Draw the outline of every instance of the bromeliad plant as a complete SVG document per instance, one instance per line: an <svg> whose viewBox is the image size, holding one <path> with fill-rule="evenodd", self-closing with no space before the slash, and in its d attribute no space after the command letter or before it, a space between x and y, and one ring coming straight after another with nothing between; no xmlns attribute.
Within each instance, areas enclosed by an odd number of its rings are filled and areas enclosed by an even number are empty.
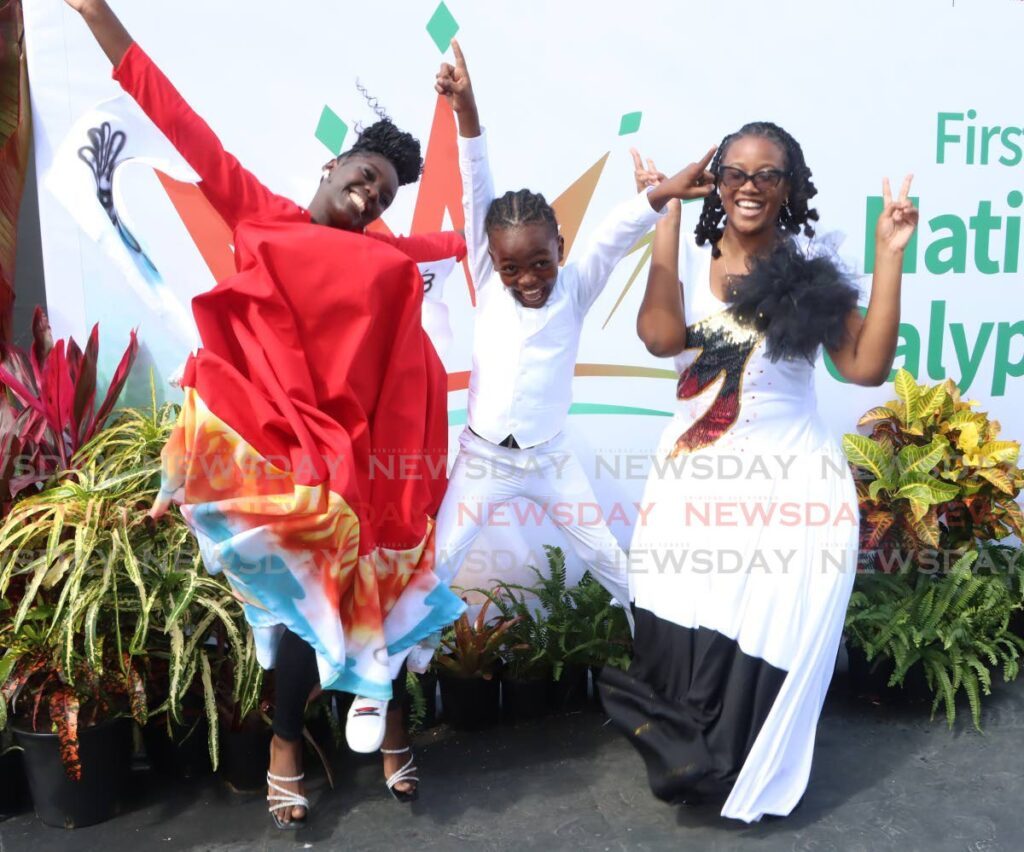
<svg viewBox="0 0 1024 852"><path fill-rule="evenodd" d="M47 719L28 713L30 725L49 723L70 743L75 740L76 720L96 721L126 709L106 697L119 683L130 690L132 713L141 724L149 713L165 712L176 721L182 721L182 704L188 694L202 694L209 724L211 759L217 766L218 713L251 712L259 698L261 673L241 608L224 581L204 575L196 542L176 511L154 526L145 517L159 487L159 452L178 417L174 406L157 407L154 390L151 410L122 410L108 429L98 433L74 458L75 467L42 492L18 501L0 526L0 597L16 599L10 618L5 618L1 645L8 648L0 668L0 686L5 702L25 716L19 695L33 693L32 707L49 707ZM56 697L74 690L80 707L96 708L83 717L72 704Z"/></svg>
<svg viewBox="0 0 1024 852"><path fill-rule="evenodd" d="M54 343L45 313L37 306L33 319L33 344L28 351L12 346L0 346L0 516L23 491L33 490L58 473L71 467L76 453L100 431L112 413L137 355L138 343L134 332L109 384L105 395L97 410L97 365L99 346L98 326L94 326L83 352L73 338Z"/></svg>
<svg viewBox="0 0 1024 852"><path fill-rule="evenodd" d="M487 680L493 678L501 661L501 649L508 631L518 623L518 618L500 617L488 620L487 615L491 600L486 598L472 622L466 612L449 628L442 633L439 652L434 659L434 664L439 673L458 678L480 678Z"/></svg>
<svg viewBox="0 0 1024 852"><path fill-rule="evenodd" d="M931 387L918 385L906 370L901 369L894 380L897 399L866 412L857 425L871 428L871 435L847 434L842 443L851 463L865 473L856 484L861 510L861 550L873 567L889 570L907 556L935 550L962 554L977 544L1021 534L1024 518L1016 499L1024 482L1024 472L1017 465L1020 443L999 439L1000 424L974 409L977 403L962 400L957 386L950 380Z"/></svg>

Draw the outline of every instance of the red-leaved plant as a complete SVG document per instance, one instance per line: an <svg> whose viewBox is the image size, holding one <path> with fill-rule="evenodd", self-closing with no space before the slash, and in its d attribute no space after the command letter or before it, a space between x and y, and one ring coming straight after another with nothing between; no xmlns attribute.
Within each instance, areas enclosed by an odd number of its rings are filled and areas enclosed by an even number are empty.
<svg viewBox="0 0 1024 852"><path fill-rule="evenodd" d="M33 319L33 344L27 351L15 346L0 346L0 517L4 514L13 500L22 492L73 466L74 456L103 426L113 410L137 355L138 343L134 330L98 410L95 405L97 388L98 326L94 326L83 352L74 339L53 341L48 320L42 309L37 307Z"/></svg>
<svg viewBox="0 0 1024 852"><path fill-rule="evenodd" d="M8 651L0 665L0 717L0 723L6 724L6 707L20 707L30 730L52 730L59 738L62 761L67 776L72 780L81 781L82 771L79 750L79 728L90 726L115 714L121 704L140 725L145 725L148 716L146 694L142 677L131 655L105 652L109 664L99 673L80 658L72 662L72 672L60 655L45 647L40 629L38 646L25 650L15 648ZM33 630L21 630L21 641Z"/></svg>

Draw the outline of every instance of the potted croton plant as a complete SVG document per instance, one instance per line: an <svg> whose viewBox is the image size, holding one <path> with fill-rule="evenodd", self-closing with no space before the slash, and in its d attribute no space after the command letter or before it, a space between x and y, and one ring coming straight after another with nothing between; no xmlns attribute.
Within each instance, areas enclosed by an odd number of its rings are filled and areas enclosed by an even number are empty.
<svg viewBox="0 0 1024 852"><path fill-rule="evenodd" d="M966 694L975 726L979 724L982 695L989 694L992 670L1002 671L1005 680L1015 678L1024 641L1009 626L1024 603L1024 579L1019 550L997 544L1012 535L1020 537L1024 519L1017 498L1024 483L1024 473L1017 465L1020 443L1000 438L1000 425L963 398L952 380L931 387L918 385L905 369L895 376L896 399L868 411L857 424L871 432L846 435L842 444L858 475L857 489L861 518L861 564L847 616L846 633L852 673L860 670L880 672L886 687L902 686L915 672L922 674L933 699L933 714L942 705L952 725L957 693Z"/></svg>

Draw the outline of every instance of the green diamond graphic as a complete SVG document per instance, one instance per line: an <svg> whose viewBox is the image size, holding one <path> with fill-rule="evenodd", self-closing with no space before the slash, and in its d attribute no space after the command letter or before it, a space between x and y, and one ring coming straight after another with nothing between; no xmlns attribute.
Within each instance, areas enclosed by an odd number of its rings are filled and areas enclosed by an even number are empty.
<svg viewBox="0 0 1024 852"><path fill-rule="evenodd" d="M443 53L447 50L452 39L459 30L459 26L444 2L441 2L428 22L426 26L427 31L438 48Z"/></svg>
<svg viewBox="0 0 1024 852"><path fill-rule="evenodd" d="M348 129L346 124L330 107L325 105L322 112L315 134L316 138L328 148L334 156L338 156L341 152Z"/></svg>
<svg viewBox="0 0 1024 852"><path fill-rule="evenodd" d="M627 135L637 132L641 124L642 112L637 112L625 113L621 118L618 136Z"/></svg>

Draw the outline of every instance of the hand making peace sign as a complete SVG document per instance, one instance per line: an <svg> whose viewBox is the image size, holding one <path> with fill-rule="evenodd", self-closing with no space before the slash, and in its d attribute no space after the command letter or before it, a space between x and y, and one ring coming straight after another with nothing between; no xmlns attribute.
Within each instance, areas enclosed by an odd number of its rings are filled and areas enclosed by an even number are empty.
<svg viewBox="0 0 1024 852"><path fill-rule="evenodd" d="M894 202L888 178L883 179L883 210L876 225L876 245L887 249L892 252L903 252L918 224L919 212L908 198L913 175L907 175L904 180L898 197Z"/></svg>

